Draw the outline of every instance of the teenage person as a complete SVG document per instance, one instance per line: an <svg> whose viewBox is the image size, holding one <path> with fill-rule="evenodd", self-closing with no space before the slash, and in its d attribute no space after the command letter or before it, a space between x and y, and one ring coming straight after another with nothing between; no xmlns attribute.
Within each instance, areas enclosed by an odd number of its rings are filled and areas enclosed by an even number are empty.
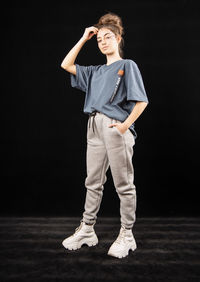
<svg viewBox="0 0 200 282"><path fill-rule="evenodd" d="M120 214L121 226L119 234L117 238L110 247L107 254L119 258L127 256L130 249L134 251L137 247L132 231L136 218L136 188L134 184L134 173L132 161L133 149L137 135L134 127L136 119L141 115L148 103L148 99L145 90L141 74L136 63L130 59L123 59L123 53L122 49L123 43L123 29L121 17L113 13L107 13L101 17L96 25L86 28L83 35L76 45L71 49L62 62L61 67L70 73L71 85L85 92L84 113L89 114L87 129L87 176L85 180L85 185L87 190L83 215L80 221L80 226L76 228L74 234L64 240L62 243L64 247L70 250L80 249L83 244L90 246L94 246L98 243L98 239L94 229L103 194L104 185L106 181L106 170L110 167L114 184L120 200ZM91 39L95 34L100 51L106 56L106 64L100 65L81 66L75 62L77 56L81 49L87 41Z"/></svg>

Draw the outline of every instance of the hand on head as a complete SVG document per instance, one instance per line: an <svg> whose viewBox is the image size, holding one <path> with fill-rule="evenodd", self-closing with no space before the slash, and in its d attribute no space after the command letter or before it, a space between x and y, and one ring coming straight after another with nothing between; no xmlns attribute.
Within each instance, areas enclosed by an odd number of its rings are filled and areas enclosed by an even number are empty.
<svg viewBox="0 0 200 282"><path fill-rule="evenodd" d="M93 26L90 27L86 28L85 29L84 33L82 37L82 38L86 40L88 40L92 38L96 33L97 35L98 30L99 29Z"/></svg>

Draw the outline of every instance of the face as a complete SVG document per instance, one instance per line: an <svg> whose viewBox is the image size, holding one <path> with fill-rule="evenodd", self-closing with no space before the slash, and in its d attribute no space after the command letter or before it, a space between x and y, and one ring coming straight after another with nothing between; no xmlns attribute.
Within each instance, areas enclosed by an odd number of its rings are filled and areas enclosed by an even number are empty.
<svg viewBox="0 0 200 282"><path fill-rule="evenodd" d="M97 40L98 46L101 52L106 55L112 54L116 52L118 52L118 45L120 41L120 36L116 36L110 29L104 28L100 28L97 34Z"/></svg>

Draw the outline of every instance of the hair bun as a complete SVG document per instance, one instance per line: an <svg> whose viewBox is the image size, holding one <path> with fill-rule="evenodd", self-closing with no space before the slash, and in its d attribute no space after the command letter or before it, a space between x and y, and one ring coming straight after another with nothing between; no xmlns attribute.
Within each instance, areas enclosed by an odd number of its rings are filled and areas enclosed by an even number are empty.
<svg viewBox="0 0 200 282"><path fill-rule="evenodd" d="M102 16L100 18L96 26L110 26L108 25L116 26L118 29L121 36L123 33L123 29L122 22L121 18L117 15L113 13L109 12L110 13L105 14Z"/></svg>

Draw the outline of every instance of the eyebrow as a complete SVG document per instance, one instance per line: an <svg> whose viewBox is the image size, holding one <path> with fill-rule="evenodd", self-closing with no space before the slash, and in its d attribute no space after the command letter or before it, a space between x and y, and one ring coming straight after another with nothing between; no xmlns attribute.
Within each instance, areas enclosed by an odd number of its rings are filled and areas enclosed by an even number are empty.
<svg viewBox="0 0 200 282"><path fill-rule="evenodd" d="M109 33L104 34L104 36L103 37L108 34L112 34L108 32ZM98 39L102 37L97 37L97 39Z"/></svg>

